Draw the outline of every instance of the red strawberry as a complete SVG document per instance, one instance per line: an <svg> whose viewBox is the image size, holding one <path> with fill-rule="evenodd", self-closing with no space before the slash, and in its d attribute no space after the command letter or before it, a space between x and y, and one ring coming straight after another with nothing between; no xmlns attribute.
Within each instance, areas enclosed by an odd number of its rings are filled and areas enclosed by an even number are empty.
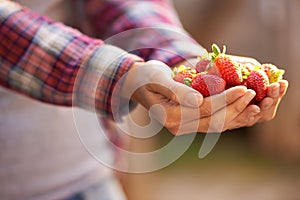
<svg viewBox="0 0 300 200"><path fill-rule="evenodd" d="M249 75L252 71L260 69L260 66L255 65L250 63L243 63L245 64L240 64L242 73L242 76L244 80L248 78Z"/></svg>
<svg viewBox="0 0 300 200"><path fill-rule="evenodd" d="M211 62L210 60L203 58L205 59L201 59L197 62L196 66L196 70L198 73L203 72L207 69L207 67Z"/></svg>
<svg viewBox="0 0 300 200"><path fill-rule="evenodd" d="M214 63L213 63L209 60L205 58L201 59L200 59L198 63L196 65L196 72L200 73L202 72L206 72L208 74L212 74L220 76L219 72Z"/></svg>
<svg viewBox="0 0 300 200"><path fill-rule="evenodd" d="M218 70L221 76L226 82L229 85L234 86L242 84L243 80L241 69L241 68L238 63L225 54L225 47L224 49L222 53L221 53L219 48L217 45L213 44L212 47L213 52L211 55L212 59Z"/></svg>
<svg viewBox="0 0 300 200"><path fill-rule="evenodd" d="M197 75L192 79L191 87L198 91L205 97L220 93L225 90L226 82L221 77L214 75L203 73L201 73Z"/></svg>
<svg viewBox="0 0 300 200"><path fill-rule="evenodd" d="M185 83L185 80L190 79L194 78L193 77L193 75L191 73L187 72L179 72L173 77L173 81L174 80L181 83Z"/></svg>
<svg viewBox="0 0 300 200"><path fill-rule="evenodd" d="M214 63L211 63L209 67L206 72L208 74L216 75L220 77L221 77L221 74L220 74L218 69Z"/></svg>
<svg viewBox="0 0 300 200"><path fill-rule="evenodd" d="M174 68L172 76L175 81L185 84L189 86L190 86L190 83L193 77L195 76L196 72L196 71L188 67L186 67L183 65L182 65L178 68Z"/></svg>
<svg viewBox="0 0 300 200"><path fill-rule="evenodd" d="M284 70L280 69L278 69L275 65L271 64L262 64L262 68L266 73L268 76L270 84L271 83L273 83L283 79L283 75L285 72Z"/></svg>
<svg viewBox="0 0 300 200"><path fill-rule="evenodd" d="M256 102L260 102L262 99L266 97L268 90L269 82L268 77L264 71L262 70L254 70L256 71L252 71L248 77L246 82L247 86L247 88L252 89L256 92L256 95L254 99Z"/></svg>

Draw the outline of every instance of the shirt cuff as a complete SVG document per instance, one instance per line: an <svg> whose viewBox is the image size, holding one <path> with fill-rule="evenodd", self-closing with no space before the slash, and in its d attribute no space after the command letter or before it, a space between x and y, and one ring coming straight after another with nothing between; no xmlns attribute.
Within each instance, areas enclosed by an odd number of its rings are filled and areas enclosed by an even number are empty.
<svg viewBox="0 0 300 200"><path fill-rule="evenodd" d="M94 49L92 53L83 60L81 67L78 72L74 87L73 105L95 112L105 117L115 120L120 120L122 116L128 113L132 104L130 100L121 96L122 82L118 82L124 80L124 77L134 62L142 62L143 59L133 54L131 54L115 46L104 44Z"/></svg>

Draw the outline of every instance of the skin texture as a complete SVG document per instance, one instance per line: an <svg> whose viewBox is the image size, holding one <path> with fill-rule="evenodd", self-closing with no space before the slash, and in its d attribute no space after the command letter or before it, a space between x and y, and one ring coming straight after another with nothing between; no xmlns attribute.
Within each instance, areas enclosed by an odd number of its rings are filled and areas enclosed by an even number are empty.
<svg viewBox="0 0 300 200"><path fill-rule="evenodd" d="M193 132L223 132L227 130L247 126L251 126L259 122L269 121L275 117L278 106L287 89L288 82L284 80L270 85L267 97L260 102L259 106L249 104L255 95L254 90L250 90L243 86L237 86L229 89L219 94L204 98L195 90L180 83L173 81L171 75L171 69L164 64L158 61L149 61L145 63L135 63L132 68L128 73L124 82L122 91L127 91L128 88L136 88L130 98L148 109L153 116L169 130L172 134L176 135L185 134ZM192 59L178 64L182 64L195 66L196 59ZM255 62L255 59L245 58L246 62ZM123 96L128 98L128 94L122 93ZM143 81L142 85L139 84Z"/></svg>

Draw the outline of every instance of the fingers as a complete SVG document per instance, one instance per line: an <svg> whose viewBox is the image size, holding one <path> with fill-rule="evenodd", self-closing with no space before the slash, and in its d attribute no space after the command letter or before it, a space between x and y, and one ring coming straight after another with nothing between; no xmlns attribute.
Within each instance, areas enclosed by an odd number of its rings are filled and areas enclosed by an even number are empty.
<svg viewBox="0 0 300 200"><path fill-rule="evenodd" d="M175 135L178 135L195 132L222 132L226 130L247 126L251 126L260 121L264 121L269 120L274 117L280 98L274 99L270 97L266 97L261 103L259 108L257 105L248 105L255 96L255 91L244 89L244 87L236 87L230 89L222 94L216 95L210 97L204 98L203 103L198 110L195 108L181 106L177 105L174 107L169 107L170 103L169 101L163 108L167 110L168 116L165 123L168 130ZM275 84L271 87L269 95L276 97L277 90L279 90L279 94L284 94L288 85L284 82L279 87Z"/></svg>
<svg viewBox="0 0 300 200"><path fill-rule="evenodd" d="M212 123L217 120L222 120L223 122L223 126L221 126L220 122L216 124L218 125L209 127L208 131L211 132L221 132L232 128L232 126L236 126L234 120L234 119L242 113L243 113L245 109L249 104L254 97L256 93L252 90L247 90L246 94L245 95L241 97L233 103L227 106L227 108L222 109L215 113L212 117ZM241 120L240 123L246 123L246 121L242 122Z"/></svg>
<svg viewBox="0 0 300 200"><path fill-rule="evenodd" d="M183 106L185 106L197 108L201 105L203 100L203 96L198 92L190 87L187 86L181 83L179 83L171 79L166 79L160 81L159 85L155 86L157 88L153 89L155 88L152 89L157 91L155 92L159 92L166 97L171 100Z"/></svg>
<svg viewBox="0 0 300 200"><path fill-rule="evenodd" d="M232 103L227 106L220 109L213 114L205 117L202 116L200 119L195 118L195 120L183 122L181 126L173 129L172 130L176 135L194 132L220 132L237 127L245 126L253 122L255 120L251 120L251 122L246 122L249 117L248 115L254 112L256 115L258 111L259 113L259 108L256 106L248 108L247 112L244 111L255 96L255 92L251 90L247 90L246 94L242 96ZM233 119L238 118L235 120ZM240 114L243 113L243 115Z"/></svg>
<svg viewBox="0 0 300 200"><path fill-rule="evenodd" d="M181 125L193 120L198 119L200 118L199 113L194 111L198 109L194 109L189 107L182 106L178 104L171 101L161 101L161 102L154 105L149 109L153 116L160 122L168 129L174 129L180 127Z"/></svg>
<svg viewBox="0 0 300 200"><path fill-rule="evenodd" d="M269 86L268 91L267 97L262 100L259 105L262 111L261 116L262 120L271 120L275 116L277 108L278 102L279 104L280 92L280 83L276 82L277 83L273 83Z"/></svg>
<svg viewBox="0 0 300 200"><path fill-rule="evenodd" d="M203 103L200 107L197 113L197 109L187 109L181 108L181 112L183 120L180 127L171 128L171 131L177 135L182 134L194 132L223 132L227 127L226 123L230 122L234 118L241 113L253 98L255 96L255 92L251 90L247 90L244 86L241 86L231 88L224 92L220 94L204 98Z"/></svg>
<svg viewBox="0 0 300 200"><path fill-rule="evenodd" d="M268 93L268 97L267 97L261 101L261 102L259 105L261 109L260 117L259 122L269 121L273 119L276 115L277 110L280 103L281 99L285 94L287 90L288 86L288 82L285 80L280 80L279 82L273 83L269 86Z"/></svg>
<svg viewBox="0 0 300 200"><path fill-rule="evenodd" d="M285 95L289 84L288 85L288 81L284 80L281 80L277 82L280 84L280 90L279 88L280 93L280 97L284 96Z"/></svg>
<svg viewBox="0 0 300 200"><path fill-rule="evenodd" d="M191 107L199 107L199 105L201 105L203 100L203 96L198 92L192 88L185 85L181 83L174 81L171 76L171 71L169 67L163 63L162 62L154 61L149 61L145 64L150 66L144 66L153 71L157 69L157 73L153 72L151 72L151 76L150 80L148 84L148 89L154 92L159 93L171 100L181 105Z"/></svg>
<svg viewBox="0 0 300 200"><path fill-rule="evenodd" d="M280 97L280 83L278 82L277 82L270 84L270 86L268 88L268 93L267 95L272 98L275 99Z"/></svg>
<svg viewBox="0 0 300 200"><path fill-rule="evenodd" d="M138 88L139 95L137 95L145 107L151 110L154 115L169 131L175 135L196 132L222 132L226 130L246 126L251 126L259 121L271 120L275 115L279 102L286 92L288 85L287 81L280 81L269 86L268 95L258 106L249 104L255 95L254 91L248 89L244 86L238 86L230 88L219 94L204 98L199 92L181 83L176 82L172 79L169 67L160 62L149 62L150 67L145 67L148 69L147 74L147 80L143 86Z"/></svg>
<svg viewBox="0 0 300 200"><path fill-rule="evenodd" d="M259 104L260 107L262 111L265 111L271 109L276 103L277 101L278 103L278 99L274 99L270 97L265 97Z"/></svg>
<svg viewBox="0 0 300 200"><path fill-rule="evenodd" d="M259 121L260 117L259 112L260 114L260 110L259 106L253 104L248 106L247 106L244 111L239 114L236 118L229 122L228 122L226 130L236 129L236 128L252 126Z"/></svg>
<svg viewBox="0 0 300 200"><path fill-rule="evenodd" d="M200 112L201 116L209 116L221 109L232 103L242 96L247 92L247 88L243 86L238 86L234 87L224 91L223 93L219 94L204 98L203 100L203 104L201 105Z"/></svg>

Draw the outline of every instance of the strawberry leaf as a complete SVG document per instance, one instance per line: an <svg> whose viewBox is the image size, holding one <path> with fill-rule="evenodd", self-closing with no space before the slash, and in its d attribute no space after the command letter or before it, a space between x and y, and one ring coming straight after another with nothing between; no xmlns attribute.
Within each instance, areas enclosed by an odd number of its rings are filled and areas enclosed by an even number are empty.
<svg viewBox="0 0 300 200"><path fill-rule="evenodd" d="M192 79L190 78L184 78L184 84L190 87L191 85Z"/></svg>
<svg viewBox="0 0 300 200"><path fill-rule="evenodd" d="M215 44L213 44L212 47L212 51L215 55L215 57L218 56L221 52L220 48Z"/></svg>

